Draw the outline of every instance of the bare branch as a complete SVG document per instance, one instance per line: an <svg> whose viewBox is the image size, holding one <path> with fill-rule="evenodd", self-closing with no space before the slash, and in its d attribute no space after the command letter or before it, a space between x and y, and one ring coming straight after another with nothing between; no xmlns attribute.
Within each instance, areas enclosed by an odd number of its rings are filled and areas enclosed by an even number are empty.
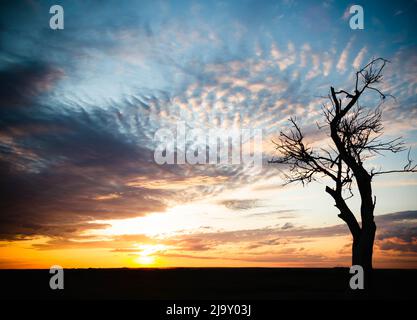
<svg viewBox="0 0 417 320"><path fill-rule="evenodd" d="M323 103L322 108L325 124L317 124L318 129L328 128L333 145L325 147L312 148L304 142L304 136L295 118L290 118L291 128L286 132L281 132L277 142L273 142L279 155L278 159L273 159L268 162L288 165L288 172L284 175L287 183L299 182L303 184L309 183L323 177L329 177L335 184L334 188L326 187L326 192L332 196L340 212L339 217L347 223L354 237L358 237L363 228L370 230L374 227L373 211L376 204L376 197L373 197L371 182L374 176L388 173L401 172L417 172L417 167L410 158L410 150L408 154L408 162L403 169L376 172L372 169L369 173L364 166L364 162L377 154L381 154L385 152L397 153L405 150L405 146L401 137L388 140L383 140L382 110L381 106L386 97L394 97L381 91L377 86L383 79L383 70L389 61L382 58L375 58L356 73L355 86L354 91L341 89L336 90L332 86L327 96L329 103ZM346 204L346 200L353 197L352 185L355 180L361 199L362 229L359 225L353 213ZM364 92L373 92L379 95L380 101L375 108L366 108L359 103ZM347 193L347 198L342 196Z"/></svg>
<svg viewBox="0 0 417 320"><path fill-rule="evenodd" d="M402 168L404 169L394 170L383 171L373 172L371 173L372 177L378 175L393 173L402 173L413 172L417 172L417 164L416 164L413 165L413 161L414 162L410 157L411 148L409 148L407 159L407 164Z"/></svg>

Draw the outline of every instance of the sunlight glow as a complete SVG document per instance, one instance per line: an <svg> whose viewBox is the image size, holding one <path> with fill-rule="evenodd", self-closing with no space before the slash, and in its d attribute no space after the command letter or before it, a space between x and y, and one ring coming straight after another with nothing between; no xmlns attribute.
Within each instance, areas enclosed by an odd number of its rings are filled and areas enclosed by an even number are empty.
<svg viewBox="0 0 417 320"><path fill-rule="evenodd" d="M155 261L155 257L151 256L145 256L141 255L135 260L138 264L145 265L150 265L154 263Z"/></svg>
<svg viewBox="0 0 417 320"><path fill-rule="evenodd" d="M142 234L150 236L157 236L162 237L171 235L177 231L193 230L197 229L203 225L213 224L213 219L221 217L221 213L226 211L223 207L211 204L197 202L185 205L180 205L170 208L165 213L153 213L147 216L127 219L103 220L96 220L91 223L106 224L111 225L111 227L104 229L87 231L87 235L102 235L106 236L113 235ZM218 222L219 227L225 224Z"/></svg>
<svg viewBox="0 0 417 320"><path fill-rule="evenodd" d="M135 245L136 248L138 248L139 254L138 258L135 259L135 262L142 265L151 265L155 264L157 256L157 253L164 251L168 248L168 246L159 244L155 245Z"/></svg>

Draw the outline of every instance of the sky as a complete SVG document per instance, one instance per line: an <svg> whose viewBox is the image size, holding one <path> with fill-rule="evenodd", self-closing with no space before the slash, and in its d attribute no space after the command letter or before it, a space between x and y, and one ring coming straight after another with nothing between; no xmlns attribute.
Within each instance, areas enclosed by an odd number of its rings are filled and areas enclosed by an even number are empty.
<svg viewBox="0 0 417 320"><path fill-rule="evenodd" d="M329 142L325 133L315 123L322 121L321 107L331 87L353 90L355 71L375 57L389 59L380 89L394 96L382 104L384 132L387 139L402 136L413 159L417 159L417 50L416 23L417 1L360 1L364 11L364 30L352 30L349 26L350 1L97 1L27 1L2 1L0 18L0 268L48 268L53 265L68 267L237 267L323 267L346 266L350 264L351 237L325 189L329 181L323 179L305 186L294 184L284 186L285 166L268 163L275 155L273 139L289 127L288 117L296 116L304 130L307 141L318 148ZM374 265L381 268L417 268L417 174L380 175L372 182L377 201L375 212L377 226ZM262 166L256 168L247 164L157 164L154 155L156 146L155 133L162 129L175 131L179 123L184 123L187 130L198 129L204 134L214 130L262 130ZM408 162L406 153L373 157L366 162L366 168L400 169ZM64 8L64 30L51 30L49 7L58 3ZM369 94L363 101L367 108L378 106L378 95ZM359 209L358 193L349 202L357 216Z"/></svg>

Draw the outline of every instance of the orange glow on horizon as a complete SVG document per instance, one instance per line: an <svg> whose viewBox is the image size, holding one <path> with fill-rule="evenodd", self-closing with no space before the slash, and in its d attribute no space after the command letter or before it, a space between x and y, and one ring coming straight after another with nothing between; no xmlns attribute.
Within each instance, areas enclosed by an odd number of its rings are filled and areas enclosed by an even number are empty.
<svg viewBox="0 0 417 320"><path fill-rule="evenodd" d="M243 249L241 244L220 246L219 249L214 249L199 251L187 251L179 247L159 243L133 244L125 243L126 249L116 248L123 243L113 243L109 241L108 247L100 247L70 248L53 248L44 249L38 246L47 243L48 238L40 238L33 240L24 240L13 242L0 242L0 255L8 258L0 265L1 269L13 269L50 268L54 263L66 268L118 268L122 267L139 268L204 267L321 267L350 266L350 237L327 237L314 239L303 239L303 242L278 250L273 249L269 252L262 249L252 251ZM403 257L399 254L394 252L382 252L376 248L374 258L374 264L376 268L415 268L417 261L415 257Z"/></svg>

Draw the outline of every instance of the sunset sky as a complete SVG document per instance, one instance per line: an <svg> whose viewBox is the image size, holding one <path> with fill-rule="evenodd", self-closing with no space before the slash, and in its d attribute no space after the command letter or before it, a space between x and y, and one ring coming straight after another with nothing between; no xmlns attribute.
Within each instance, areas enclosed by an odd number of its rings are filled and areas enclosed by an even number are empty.
<svg viewBox="0 0 417 320"><path fill-rule="evenodd" d="M338 89L353 90L355 71L375 57L383 57L389 60L380 89L395 96L383 104L383 120L387 139L402 136L411 149L410 157L417 160L417 21L417 1L363 1L365 30L352 30L349 26L351 1L304 1L298 0L244 1L44 1L2 1L0 14L0 268L101 267L252 266L329 267L351 265L351 237L325 187L330 182L324 179L304 187L296 184L283 186L285 167L267 162L276 156L272 140L288 127L288 117L297 116L311 145L319 148L329 142L324 131L317 128L316 122L322 120L321 108L331 84ZM244 165L182 164L160 165L154 161L155 133L160 128L173 129L182 121L190 129L262 129L262 169ZM376 267L417 268L417 173L383 175L374 179L377 231L374 262ZM374 157L366 162L366 168L400 169L408 162L406 153ZM65 14L65 30L51 30L49 9L52 4L62 4ZM369 94L364 101L371 108L378 104L378 95ZM349 201L358 217L359 201L356 193Z"/></svg>

